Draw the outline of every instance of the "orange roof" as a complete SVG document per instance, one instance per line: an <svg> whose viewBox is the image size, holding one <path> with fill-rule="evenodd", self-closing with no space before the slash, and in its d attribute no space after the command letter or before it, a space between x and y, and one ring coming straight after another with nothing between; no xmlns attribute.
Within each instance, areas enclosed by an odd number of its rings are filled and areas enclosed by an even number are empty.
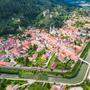
<svg viewBox="0 0 90 90"><path fill-rule="evenodd" d="M79 59L77 55L73 54L69 57L73 60L76 61Z"/></svg>
<svg viewBox="0 0 90 90"><path fill-rule="evenodd" d="M8 62L4 62L0 61L0 66L5 66L9 64Z"/></svg>
<svg viewBox="0 0 90 90"><path fill-rule="evenodd" d="M14 55L19 55L19 51L15 48L14 47L11 51L11 53L16 54Z"/></svg>
<svg viewBox="0 0 90 90"><path fill-rule="evenodd" d="M74 47L77 53L81 51L82 49L82 47L80 46L75 45Z"/></svg>

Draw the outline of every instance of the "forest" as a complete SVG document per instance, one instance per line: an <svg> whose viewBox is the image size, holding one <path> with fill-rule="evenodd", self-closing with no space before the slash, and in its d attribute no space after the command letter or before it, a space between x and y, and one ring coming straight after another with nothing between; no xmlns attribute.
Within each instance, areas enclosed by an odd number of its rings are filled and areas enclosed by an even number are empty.
<svg viewBox="0 0 90 90"><path fill-rule="evenodd" d="M23 30L29 26L32 27L44 28L49 29L50 26L59 27L61 27L64 23L64 21L68 19L71 13L75 8L75 6L70 6L70 7L66 4L62 2L64 1L58 0L0 0L0 35L16 34L17 33L21 31L19 30ZM46 16L43 16L43 13L46 12ZM52 16L50 19L50 15Z"/></svg>

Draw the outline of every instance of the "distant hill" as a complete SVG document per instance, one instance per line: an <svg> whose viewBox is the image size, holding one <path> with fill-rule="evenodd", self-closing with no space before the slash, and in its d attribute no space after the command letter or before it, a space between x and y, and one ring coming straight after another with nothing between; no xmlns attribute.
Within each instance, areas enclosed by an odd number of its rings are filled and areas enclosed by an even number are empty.
<svg viewBox="0 0 90 90"><path fill-rule="evenodd" d="M62 6L67 4L63 3L63 0L0 0L0 19L8 19L12 17L17 16L17 17L21 15L22 16L29 16L31 18L35 18L36 15L42 11L46 9L51 9L56 6L58 5L62 5Z"/></svg>
<svg viewBox="0 0 90 90"><path fill-rule="evenodd" d="M72 10L76 7L74 5L70 5L64 2L66 1L62 0L0 0L0 34L12 33L16 32L18 27L21 28L18 26L27 27L29 25L33 26L34 23L38 23L34 21L37 21L37 18L41 12L42 12L47 9L52 10L56 8L54 7L61 6L67 8L64 10L63 11L67 10L65 11L67 12L74 11ZM61 15L59 19L58 17L57 20L58 23L58 18L59 20L61 19ZM42 22L42 20L40 16L41 21L39 22ZM61 21L63 22L63 18ZM55 19L56 21L56 18L54 18ZM56 25L56 22L54 22L55 23Z"/></svg>

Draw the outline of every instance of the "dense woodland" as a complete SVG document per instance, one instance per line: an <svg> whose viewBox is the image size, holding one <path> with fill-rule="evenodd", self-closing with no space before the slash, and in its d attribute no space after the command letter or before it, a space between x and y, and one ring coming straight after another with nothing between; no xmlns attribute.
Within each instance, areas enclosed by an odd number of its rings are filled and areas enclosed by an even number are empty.
<svg viewBox="0 0 90 90"><path fill-rule="evenodd" d="M69 18L72 12L78 8L74 5L66 4L68 3L64 2L69 0L0 0L0 35L16 34L22 30L23 30L29 26L31 27L35 27L49 29L51 27L57 27L55 28L61 27L63 26L65 21ZM46 15L44 17L43 13L45 13L46 11Z"/></svg>
<svg viewBox="0 0 90 90"><path fill-rule="evenodd" d="M16 32L21 31L18 29L23 29L27 27L27 26L36 27L45 28L49 28L50 26L51 24L51 26L60 27L62 26L64 21L67 19L68 19L68 17L71 11L73 11L74 7L75 6L68 7L68 5L66 4L62 4L64 3L60 0L0 0L0 35L11 34L18 33ZM43 13L45 10L49 10L48 14L44 17L43 18ZM50 16L52 13L52 18L49 18L49 14Z"/></svg>

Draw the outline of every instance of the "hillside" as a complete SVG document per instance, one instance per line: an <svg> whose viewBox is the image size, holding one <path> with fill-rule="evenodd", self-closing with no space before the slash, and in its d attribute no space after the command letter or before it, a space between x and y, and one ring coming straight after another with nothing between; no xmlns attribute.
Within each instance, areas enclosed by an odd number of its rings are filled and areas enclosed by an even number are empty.
<svg viewBox="0 0 90 90"><path fill-rule="evenodd" d="M0 35L12 34L16 33L20 30L27 28L29 26L34 27L45 28L49 28L50 26L61 27L65 21L66 20L68 19L69 15L75 8L75 6L74 5L70 5L66 3L64 3L64 0L63 1L59 0L0 0ZM48 16L47 14L44 18L43 16L43 12L47 10L49 10ZM51 14L52 15L52 19L48 18ZM58 12L58 16L57 14Z"/></svg>

